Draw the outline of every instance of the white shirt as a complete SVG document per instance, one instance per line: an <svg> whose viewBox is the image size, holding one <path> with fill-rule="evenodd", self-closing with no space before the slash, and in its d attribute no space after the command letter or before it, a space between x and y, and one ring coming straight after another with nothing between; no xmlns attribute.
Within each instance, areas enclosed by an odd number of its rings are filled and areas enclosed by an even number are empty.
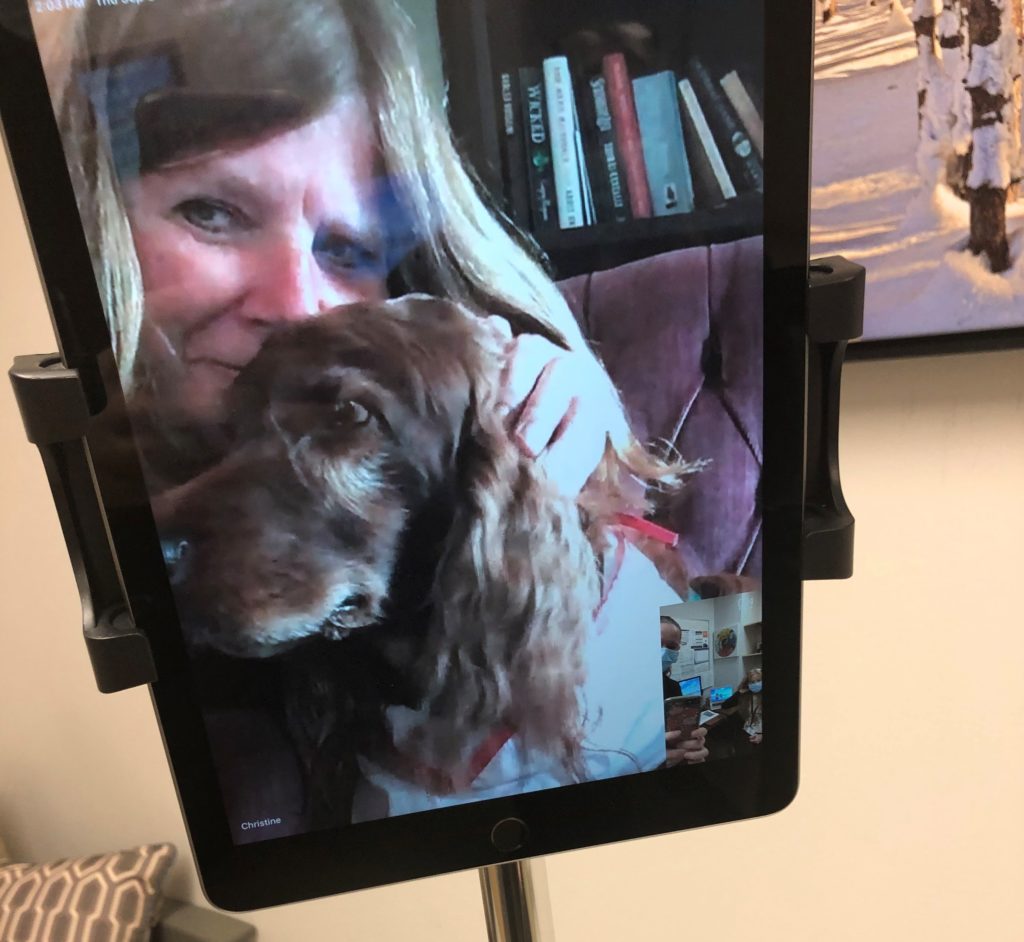
<svg viewBox="0 0 1024 942"><path fill-rule="evenodd" d="M619 543L610 549L609 558L621 557L621 564L606 591L606 600L589 627L585 657L586 677L578 692L584 732L582 757L587 780L604 779L658 768L665 760L664 700L661 673L660 608L680 601L678 595L661 579L651 561L618 534ZM389 817L566 785L575 783L567 770L551 757L525 753L515 735L503 742L468 788L449 794L434 794L389 772L366 757L359 758L365 782L356 792L353 821L369 820L385 815L380 798L386 796ZM388 713L393 726L407 728L415 719L415 711L395 706Z"/></svg>

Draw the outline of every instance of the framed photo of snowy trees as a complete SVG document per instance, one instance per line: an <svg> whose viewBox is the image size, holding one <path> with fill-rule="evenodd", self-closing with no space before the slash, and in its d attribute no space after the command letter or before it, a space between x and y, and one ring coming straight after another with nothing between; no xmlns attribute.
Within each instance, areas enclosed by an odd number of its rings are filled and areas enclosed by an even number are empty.
<svg viewBox="0 0 1024 942"><path fill-rule="evenodd" d="M1024 149L1022 143L1022 49L1024 45L1023 0L820 0L816 33L811 242L813 256L840 254L867 267L864 337L850 349L854 356L877 357L993 349L1024 344Z"/></svg>

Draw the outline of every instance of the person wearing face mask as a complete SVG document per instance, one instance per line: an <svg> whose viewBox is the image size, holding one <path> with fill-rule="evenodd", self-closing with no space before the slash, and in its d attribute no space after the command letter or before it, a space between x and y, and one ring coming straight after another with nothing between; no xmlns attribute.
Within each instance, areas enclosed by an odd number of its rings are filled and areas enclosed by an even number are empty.
<svg viewBox="0 0 1024 942"><path fill-rule="evenodd" d="M741 682L734 695L723 703L720 713L728 720L721 725L723 734L727 734L731 744L731 754L738 755L749 751L751 747L759 745L763 738L762 704L763 674L762 669L751 669ZM717 727L715 737L719 736Z"/></svg>
<svg viewBox="0 0 1024 942"><path fill-rule="evenodd" d="M762 718L762 707L761 696L763 688L762 670L754 669L749 672L747 679L747 688L750 694L749 708L747 712L747 718L744 724L744 730L749 736L750 743L756 745L761 743L763 735Z"/></svg>
<svg viewBox="0 0 1024 942"><path fill-rule="evenodd" d="M679 683L670 677L670 673L673 665L678 661L681 645L682 632L681 628L675 620L668 616L662 615L660 620L661 636L661 657L663 688L665 699L681 696L681 689Z"/></svg>
<svg viewBox="0 0 1024 942"><path fill-rule="evenodd" d="M678 659L681 646L682 630L678 623L671 617L662 615L660 619L663 693L666 700L681 695L680 684L669 676L672 666ZM705 761L709 754L705 744L707 730L700 726L687 740L681 741L682 733L670 730L666 735L666 766L670 767L680 763L695 764Z"/></svg>

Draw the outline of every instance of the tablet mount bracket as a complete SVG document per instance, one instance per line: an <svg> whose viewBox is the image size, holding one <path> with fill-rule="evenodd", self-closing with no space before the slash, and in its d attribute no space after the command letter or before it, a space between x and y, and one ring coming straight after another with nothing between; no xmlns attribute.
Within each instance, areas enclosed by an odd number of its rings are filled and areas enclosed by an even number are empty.
<svg viewBox="0 0 1024 942"><path fill-rule="evenodd" d="M157 676L149 641L136 626L129 607L90 460L87 434L92 415L80 374L54 354L16 357L10 375L28 439L39 448L73 567L81 599L85 640L98 688L106 693L154 683ZM802 573L805 580L848 578L852 573L854 522L842 494L838 465L838 432L841 370L848 342L862 333L865 269L838 256L814 260L810 265L807 317L806 475ZM491 942L544 942L552 938L549 908L537 903L546 898L542 871L531 870L531 861L523 860L481 868L480 875Z"/></svg>
<svg viewBox="0 0 1024 942"><path fill-rule="evenodd" d="M28 439L39 448L76 579L82 605L83 631L97 686L104 694L156 682L157 674L148 638L134 624L110 539L106 517L94 478L86 437L91 417L86 391L77 370L65 367L58 355L17 356L9 373Z"/></svg>
<svg viewBox="0 0 1024 942"><path fill-rule="evenodd" d="M808 342L805 447L805 478L802 575L804 580L846 579L853 573L854 519L845 501L840 481L838 445L842 367L848 343L861 335L863 328L865 281L865 268L838 255L811 260L808 277L807 332Z"/></svg>

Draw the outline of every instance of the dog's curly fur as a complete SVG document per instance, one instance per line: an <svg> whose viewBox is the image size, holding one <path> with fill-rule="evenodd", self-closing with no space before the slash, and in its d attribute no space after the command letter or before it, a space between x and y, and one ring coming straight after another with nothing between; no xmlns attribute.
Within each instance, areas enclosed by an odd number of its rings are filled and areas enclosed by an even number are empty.
<svg viewBox="0 0 1024 942"><path fill-rule="evenodd" d="M500 725L514 730L525 748L553 753L571 772L578 769L581 732L577 689L584 676L584 637L600 598L599 558L604 524L621 503L613 472L597 473L581 503L561 495L510 439L497 403L507 337L490 322L448 302L414 295L394 302L347 306L273 336L231 389L232 447L220 463L157 501L157 519L164 541L175 548L172 582L191 644L242 657L280 657L288 667L290 728L325 806L344 804L354 784L356 753L388 750L384 709L395 702L417 707L426 720L417 732L416 754L436 769L458 767L481 733Z"/></svg>

